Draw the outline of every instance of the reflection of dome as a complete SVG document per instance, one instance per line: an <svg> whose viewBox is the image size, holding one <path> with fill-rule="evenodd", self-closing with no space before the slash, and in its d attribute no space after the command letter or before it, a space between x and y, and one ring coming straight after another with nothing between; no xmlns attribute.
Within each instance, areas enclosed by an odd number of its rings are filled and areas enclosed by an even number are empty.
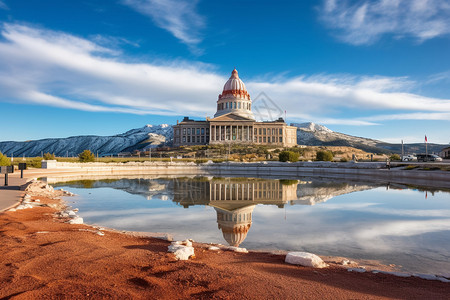
<svg viewBox="0 0 450 300"><path fill-rule="evenodd" d="M250 228L252 223L252 212L255 206L256 205L251 205L231 211L217 207L215 207L217 214L218 228L222 230L223 236L230 246L238 247L245 239Z"/></svg>

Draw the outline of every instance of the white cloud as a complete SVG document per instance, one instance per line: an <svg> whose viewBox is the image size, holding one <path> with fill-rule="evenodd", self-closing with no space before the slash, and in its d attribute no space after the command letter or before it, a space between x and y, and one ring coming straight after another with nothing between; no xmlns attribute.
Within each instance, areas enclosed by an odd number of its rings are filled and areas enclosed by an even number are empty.
<svg viewBox="0 0 450 300"><path fill-rule="evenodd" d="M337 2L334 0L325 0L321 8L320 6L320 19L328 26L336 30L338 37L343 41L355 45L372 44L386 34L392 35L396 38L411 37L416 39L420 42L437 37L450 34L450 2L447 0L375 0L371 1L363 0L353 1L345 0Z"/></svg>
<svg viewBox="0 0 450 300"><path fill-rule="evenodd" d="M138 12L151 18L156 25L170 32L175 37L189 46L193 52L200 54L201 51L195 46L202 41L202 39L200 32L205 26L205 22L203 17L197 13L196 8L198 0L193 1L183 0L179 1L173 0L123 0L122 3L132 8Z"/></svg>
<svg viewBox="0 0 450 300"><path fill-rule="evenodd" d="M213 71L211 67L203 64L175 61L163 63L130 63L120 58L121 51L101 46L91 41L64 33L14 24L3 24L1 33L0 50L0 101L25 102L71 109L139 114L180 115L188 115L196 117L212 116L215 111L217 97L229 75L223 76ZM409 92L413 83L406 78L370 77L360 77L345 75L320 75L289 78L276 76L271 80L253 80L245 78L245 73L243 79L253 97L264 91L282 111L286 110L290 121L312 121L325 124L373 125L380 121L394 119L449 119L450 109L450 100L420 96ZM392 114L377 115L377 111L393 110ZM368 117L354 118L355 112L363 112Z"/></svg>

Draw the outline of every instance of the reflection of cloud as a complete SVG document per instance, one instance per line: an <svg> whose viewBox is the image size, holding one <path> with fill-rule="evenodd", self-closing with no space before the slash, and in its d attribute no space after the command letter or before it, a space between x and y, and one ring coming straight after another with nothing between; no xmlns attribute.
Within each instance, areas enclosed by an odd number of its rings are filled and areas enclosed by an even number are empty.
<svg viewBox="0 0 450 300"><path fill-rule="evenodd" d="M398 221L384 222L381 224L372 225L368 228L363 227L355 231L353 235L358 239L364 240L368 240L377 238L383 236L411 236L428 233L442 231L450 231L450 219L440 219L438 220L427 220L405 221Z"/></svg>

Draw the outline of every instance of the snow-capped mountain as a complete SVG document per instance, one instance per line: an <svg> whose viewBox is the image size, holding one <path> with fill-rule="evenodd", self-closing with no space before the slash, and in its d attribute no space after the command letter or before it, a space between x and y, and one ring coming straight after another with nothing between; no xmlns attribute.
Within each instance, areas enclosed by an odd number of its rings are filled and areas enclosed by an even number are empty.
<svg viewBox="0 0 450 300"><path fill-rule="evenodd" d="M74 156L86 149L90 150L94 153L98 153L99 156L103 156L136 150L141 150L171 144L173 137L173 131L172 126L165 124L160 125L147 125L141 128L133 129L121 134L110 136L76 136L65 138L52 138L37 140L21 142L10 141L0 142L0 151L8 155L33 157L34 156L39 156L43 153L53 153L57 156Z"/></svg>
<svg viewBox="0 0 450 300"><path fill-rule="evenodd" d="M298 128L297 133L297 141L299 145L318 146L349 146L369 152L380 153L401 153L401 143L395 144L388 143L378 140L367 138L353 136L333 131L324 126L310 122L306 123L293 123L290 125ZM405 144L404 147L405 153L425 153L425 143L416 143L414 144ZM428 149L429 153L438 152L447 145L428 143Z"/></svg>
<svg viewBox="0 0 450 300"><path fill-rule="evenodd" d="M298 128L297 135L298 144L313 146L346 146L353 147L371 152L386 152L386 149L379 149L378 145L384 142L367 138L353 136L333 131L324 126L309 122L307 123L294 123L290 125Z"/></svg>
<svg viewBox="0 0 450 300"><path fill-rule="evenodd" d="M111 136L77 136L65 138L52 138L22 142L8 141L0 142L0 151L8 156L26 156L28 157L39 156L43 153L53 153L57 156L75 156L87 148L100 156L115 155L122 152L131 152L135 150L147 150L151 147L170 146L173 140L173 129L171 125L165 124L160 125L147 125L143 127L130 130L124 133ZM310 122L308 123L294 123L290 125L297 127L297 141L299 145L318 146L348 146L375 153L401 153L401 144L390 144L377 140L366 138L353 136L333 131L324 126ZM422 142L415 144L405 144L405 153L425 153L425 146ZM437 153L442 149L449 145L444 145L428 143L428 153Z"/></svg>

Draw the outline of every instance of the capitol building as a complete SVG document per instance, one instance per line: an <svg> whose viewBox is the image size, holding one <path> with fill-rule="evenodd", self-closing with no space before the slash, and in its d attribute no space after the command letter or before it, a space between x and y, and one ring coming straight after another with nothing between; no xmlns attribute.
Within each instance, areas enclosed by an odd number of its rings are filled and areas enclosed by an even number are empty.
<svg viewBox="0 0 450 300"><path fill-rule="evenodd" d="M282 118L272 121L256 122L255 118L252 112L252 101L243 81L239 78L237 70L233 69L230 79L225 83L222 93L219 96L217 102L217 111L213 118L208 118L204 121L197 121L186 117L180 122L173 126L174 132L174 146L191 145L200 145L234 143L242 143L279 146L286 147L297 145L297 128L292 126L288 126Z"/></svg>

